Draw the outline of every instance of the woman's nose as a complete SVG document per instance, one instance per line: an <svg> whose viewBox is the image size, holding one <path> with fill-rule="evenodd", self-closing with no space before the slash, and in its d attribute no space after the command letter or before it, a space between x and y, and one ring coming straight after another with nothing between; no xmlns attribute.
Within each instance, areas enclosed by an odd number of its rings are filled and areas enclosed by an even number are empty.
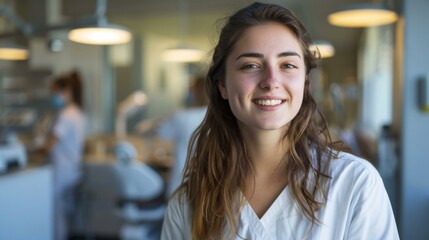
<svg viewBox="0 0 429 240"><path fill-rule="evenodd" d="M260 88L265 89L273 89L278 88L280 84L279 81L279 73L275 69L266 67L265 70L261 80L259 84Z"/></svg>

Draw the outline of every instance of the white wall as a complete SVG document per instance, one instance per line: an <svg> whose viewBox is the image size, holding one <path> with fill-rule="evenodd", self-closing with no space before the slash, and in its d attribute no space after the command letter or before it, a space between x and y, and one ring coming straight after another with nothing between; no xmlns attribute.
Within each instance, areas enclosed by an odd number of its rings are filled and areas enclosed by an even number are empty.
<svg viewBox="0 0 429 240"><path fill-rule="evenodd" d="M403 239L429 239L429 176L428 172L429 166L429 146L428 142L429 132L429 114L421 111L417 103L417 80L422 76L429 73L429 63L428 59L429 51L428 45L429 41L429 29L428 25L429 21L429 1L425 0L403 0L403 12L405 20L404 31L404 49L403 53L404 59L403 86L402 91L403 97L401 138L401 156L402 160L401 173L401 181L402 179L400 230Z"/></svg>

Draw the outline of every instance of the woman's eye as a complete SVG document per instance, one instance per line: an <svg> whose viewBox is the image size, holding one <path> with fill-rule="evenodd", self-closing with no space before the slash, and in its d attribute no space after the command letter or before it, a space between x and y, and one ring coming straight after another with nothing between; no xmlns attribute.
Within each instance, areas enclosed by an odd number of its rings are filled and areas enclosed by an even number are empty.
<svg viewBox="0 0 429 240"><path fill-rule="evenodd" d="M292 69L297 68L295 65L291 64L284 64L283 63L282 68L288 69Z"/></svg>
<svg viewBox="0 0 429 240"><path fill-rule="evenodd" d="M244 70L249 69L255 69L259 68L259 66L255 64L246 64L244 65L240 68Z"/></svg>

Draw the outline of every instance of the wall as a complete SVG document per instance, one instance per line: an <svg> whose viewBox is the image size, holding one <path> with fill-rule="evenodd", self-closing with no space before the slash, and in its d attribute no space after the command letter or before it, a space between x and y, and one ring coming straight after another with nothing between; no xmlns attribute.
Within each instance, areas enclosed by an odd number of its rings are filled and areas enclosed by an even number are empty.
<svg viewBox="0 0 429 240"><path fill-rule="evenodd" d="M144 81L143 86L148 95L149 100L146 113L150 118L164 117L175 110L175 108L179 107L182 101L182 97L187 90L188 82L185 71L184 64L171 62L163 62L160 56L164 50L177 44L172 40L159 35L147 34L143 40L143 50L145 54L143 57L145 59L143 69L146 70L142 73Z"/></svg>
<svg viewBox="0 0 429 240"><path fill-rule="evenodd" d="M394 25L386 25L384 26L365 28L362 40L362 45L359 52L359 81L362 88L362 106L360 120L362 125L378 134L384 124L392 124L392 104L393 66L394 62L392 60L393 53L394 29Z"/></svg>
<svg viewBox="0 0 429 240"><path fill-rule="evenodd" d="M213 13L197 14L193 14L189 21L188 31L184 39L180 39L181 34L178 25L178 16L166 14L143 16L140 18L112 18L112 22L127 26L133 33L136 39L141 39L141 65L137 66L141 71L139 78L141 82L142 89L148 96L148 103L143 110L143 118L149 119L169 117L176 109L184 106L183 101L188 91L189 80L196 74L205 74L213 46L213 39L217 38L217 32L214 25L220 14L218 11ZM162 59L162 55L163 51L169 48L175 47L180 44L185 44L202 50L204 55L201 62L189 64L173 62L167 62ZM119 73L118 78L124 77L125 73ZM134 55L139 54L134 50Z"/></svg>
<svg viewBox="0 0 429 240"><path fill-rule="evenodd" d="M429 51L428 45L429 41L429 29L428 25L429 21L429 1L425 0L403 0L403 13L405 18L404 35L404 65L403 84L402 133L401 150L402 164L401 169L402 179L401 205L400 230L402 239L429 239L429 176L428 172L429 166L429 150L428 146L429 128L429 114L420 111L417 104L417 80L423 75L429 73L429 63L428 59Z"/></svg>

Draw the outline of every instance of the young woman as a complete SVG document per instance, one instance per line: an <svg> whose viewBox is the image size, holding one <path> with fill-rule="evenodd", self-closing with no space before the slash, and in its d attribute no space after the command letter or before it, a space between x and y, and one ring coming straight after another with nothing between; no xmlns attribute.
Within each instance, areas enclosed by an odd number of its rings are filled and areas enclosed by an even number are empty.
<svg viewBox="0 0 429 240"><path fill-rule="evenodd" d="M310 39L305 29L293 14L285 8L277 5L254 3L231 16L222 30L207 77L207 89L210 101L205 119L192 138L183 181L175 195L170 201L164 222L162 239L398 239L397 229L389 200L379 174L368 162L349 154L336 150L331 142L325 121L318 112L310 90L309 72L316 66L314 53L309 50Z"/></svg>
<svg viewBox="0 0 429 240"><path fill-rule="evenodd" d="M52 95L52 104L58 111L58 115L44 146L44 150L53 166L54 207L55 239L59 240L67 238L66 204L73 189L80 179L80 165L82 156L84 137L84 117L82 111L82 92L81 79L77 72L60 76L54 79L51 87Z"/></svg>

